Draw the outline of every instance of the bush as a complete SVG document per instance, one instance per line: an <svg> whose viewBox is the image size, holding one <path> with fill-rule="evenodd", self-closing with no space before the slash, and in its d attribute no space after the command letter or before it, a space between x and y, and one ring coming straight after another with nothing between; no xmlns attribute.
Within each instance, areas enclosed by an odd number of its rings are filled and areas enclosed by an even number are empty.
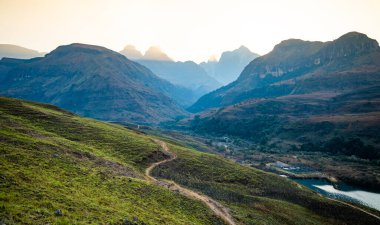
<svg viewBox="0 0 380 225"><path fill-rule="evenodd" d="M317 144L309 142L302 145L300 149L301 151L316 152L316 151L323 152L327 152L335 154L342 154L350 156L354 155L355 156L360 158L365 159L373 160L380 159L380 151L371 145L365 145L360 138L352 138L347 140L342 137L335 137L324 143Z"/></svg>

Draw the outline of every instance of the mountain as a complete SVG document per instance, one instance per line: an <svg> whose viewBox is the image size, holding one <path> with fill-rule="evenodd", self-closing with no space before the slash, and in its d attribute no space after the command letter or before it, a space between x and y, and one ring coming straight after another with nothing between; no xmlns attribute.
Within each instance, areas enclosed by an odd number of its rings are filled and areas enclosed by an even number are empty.
<svg viewBox="0 0 380 225"><path fill-rule="evenodd" d="M210 60L207 62L203 62L199 65L205 69L207 73L223 84L225 85L230 83L237 79L239 74L241 73L245 66L254 59L258 57L259 55L250 51L247 47L243 46L235 50L223 52L218 62L215 58Z"/></svg>
<svg viewBox="0 0 380 225"><path fill-rule="evenodd" d="M158 47L156 46L152 46L147 50L141 59L142 60L146 60L163 61L174 61L171 58Z"/></svg>
<svg viewBox="0 0 380 225"><path fill-rule="evenodd" d="M275 46L273 50L269 53L252 61L242 72L238 79L234 82L202 97L190 108L191 111L197 112L214 107L227 106L249 99L274 97L286 95L311 93L316 92L329 92L342 93L359 88L375 85L379 83L380 59L380 49L377 41L369 38L363 34L355 32L350 32L331 42L312 42L295 39L286 40Z"/></svg>
<svg viewBox="0 0 380 225"><path fill-rule="evenodd" d="M141 52L137 50L135 46L131 45L127 45L124 49L120 51L120 55L121 54L127 57L128 59L133 60L142 58L143 56Z"/></svg>
<svg viewBox="0 0 380 225"><path fill-rule="evenodd" d="M156 76L147 68L127 59L125 56L102 47L82 44L73 44L65 46L61 46L42 58L36 58L28 60L17 60L4 58L0 62L0 95L9 96L54 104L63 108L82 115L105 120L117 121L121 122L126 121L140 123L157 123L164 120L169 120L185 114L176 101L181 102L187 99L186 90L175 86Z"/></svg>
<svg viewBox="0 0 380 225"><path fill-rule="evenodd" d="M157 47L150 47L142 57L138 58L132 58L134 60L150 69L153 73L162 78L170 82L175 85L182 86L191 91L192 95L187 102L183 102L183 105L188 106L195 102L198 98L207 93L216 89L222 85L213 78L208 75L200 66L195 63L191 61L181 62L176 62L171 59L167 54L163 52ZM129 58L136 55L130 50L123 50L119 52Z"/></svg>
<svg viewBox="0 0 380 225"><path fill-rule="evenodd" d="M33 50L25 48L20 46L8 44L0 44L0 59L5 57L9 58L28 59L36 57L40 57L44 55L46 53L43 53Z"/></svg>
<svg viewBox="0 0 380 225"><path fill-rule="evenodd" d="M0 97L0 129L1 150L0 165L1 181L0 190L2 194L0 215L2 224L133 224L137 225L150 224L166 224L170 225L185 224L203 225L214 224L231 224L224 221L215 211L222 208L231 215L236 224L341 224L353 225L376 224L378 219L362 211L347 204L323 197L292 181L274 174L240 165L216 155L199 152L176 141L164 142L138 131L128 129L123 126L80 117L51 105ZM192 193L197 193L211 201L196 201L194 197L175 191L178 185ZM211 210L209 205L218 205ZM175 160L167 160L174 156ZM372 213L378 216L379 212Z"/></svg>
<svg viewBox="0 0 380 225"><path fill-rule="evenodd" d="M252 152L243 149L255 149L261 158L271 154L270 160L285 160L292 161L292 156L297 156L293 163L301 163L352 185L379 192L380 180L378 173L369 172L378 170L378 163L380 158L380 49L377 41L357 32L351 32L331 42L311 42L294 39L284 41L274 47L273 51L266 55L255 59L247 66L236 81L203 97L189 109L200 113L196 116L180 121L178 126L209 137L227 137L238 140L242 139L250 143L248 147L238 147L231 155L244 154L243 159L252 159Z"/></svg>
<svg viewBox="0 0 380 225"><path fill-rule="evenodd" d="M192 103L194 103L198 98L207 93L216 89L222 85L213 78L208 75L201 67L192 61L180 62L167 61L151 60L137 60L137 62L145 66L150 69L156 74L160 77L176 85L182 86L186 88L191 90L193 93Z"/></svg>

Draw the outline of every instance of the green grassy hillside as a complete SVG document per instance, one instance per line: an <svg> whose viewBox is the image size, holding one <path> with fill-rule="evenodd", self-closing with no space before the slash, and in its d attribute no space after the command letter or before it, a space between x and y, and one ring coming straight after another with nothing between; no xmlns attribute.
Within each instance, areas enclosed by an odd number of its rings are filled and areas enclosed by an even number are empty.
<svg viewBox="0 0 380 225"><path fill-rule="evenodd" d="M208 208L199 202L191 200L149 183L143 179L143 169L152 162L164 157L159 151L158 146L146 136L141 135L117 125L108 124L89 119L78 117L51 106L4 98L0 98L0 155L0 220L7 224L120 224L126 220L132 221L137 220L136 224L205 224L223 224L211 212ZM62 209L63 216L54 216L55 209Z"/></svg>
<svg viewBox="0 0 380 225"><path fill-rule="evenodd" d="M151 163L167 158L150 136L116 125L79 117L52 106L5 98L0 98L0 221L7 224L224 224L205 205L150 183L144 178L144 171ZM377 224L376 219L362 212L339 203L328 200L284 178L258 170L244 167L215 155L198 152L171 142L169 146L171 151L177 154L178 158L155 169L153 173L164 178L173 180L185 186L210 196L229 208L236 221L240 224ZM62 209L63 216L55 216L55 209Z"/></svg>

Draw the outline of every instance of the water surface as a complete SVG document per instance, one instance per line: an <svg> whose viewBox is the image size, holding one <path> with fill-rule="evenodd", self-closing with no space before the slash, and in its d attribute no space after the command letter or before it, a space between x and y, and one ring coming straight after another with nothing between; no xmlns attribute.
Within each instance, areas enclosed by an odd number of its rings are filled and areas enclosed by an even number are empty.
<svg viewBox="0 0 380 225"><path fill-rule="evenodd" d="M291 179L296 182L305 186L322 194L332 198L343 200L364 205L376 209L380 211L380 193L369 192L344 184L339 185L339 189L334 187L329 181L321 179Z"/></svg>

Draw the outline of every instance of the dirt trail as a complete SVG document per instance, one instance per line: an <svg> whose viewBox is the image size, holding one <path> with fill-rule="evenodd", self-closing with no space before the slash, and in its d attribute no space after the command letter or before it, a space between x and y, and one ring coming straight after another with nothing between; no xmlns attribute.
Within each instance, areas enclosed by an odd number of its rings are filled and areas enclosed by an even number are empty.
<svg viewBox="0 0 380 225"><path fill-rule="evenodd" d="M158 140L153 140L157 143L162 147L162 151L170 156L170 158L165 160L154 163L146 169L145 174L148 179L152 182L163 187L167 188L172 191L193 199L199 200L206 204L215 214L225 221L228 225L236 225L232 217L229 212L229 209L225 207L218 202L207 196L200 194L189 189L183 187L179 185L173 181L167 181L159 180L151 176L151 171L156 167L162 164L175 160L177 157L177 155L171 152L165 142Z"/></svg>

